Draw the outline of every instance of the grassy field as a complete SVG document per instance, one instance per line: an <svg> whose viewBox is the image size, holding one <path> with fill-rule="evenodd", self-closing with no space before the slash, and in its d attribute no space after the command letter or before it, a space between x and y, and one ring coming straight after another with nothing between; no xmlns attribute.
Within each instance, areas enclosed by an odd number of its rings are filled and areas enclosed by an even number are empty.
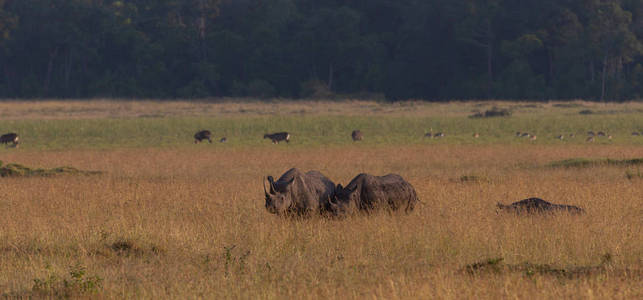
<svg viewBox="0 0 643 300"><path fill-rule="evenodd" d="M83 102L0 102L0 132L19 132L22 143L18 149L0 146L0 161L36 168L70 167L102 174L0 177L0 293L6 297L199 298L305 299L309 298L458 299L541 298L642 298L643 251L643 179L638 158L643 158L643 136L631 136L631 131L643 131L643 104L545 103L446 103L307 102L241 103L133 102L108 100ZM319 170L337 183L346 184L361 171L379 175L398 173L414 185L422 202L410 215L382 214L334 219L287 220L268 213L264 207L261 179L267 175L278 176L291 167ZM512 202L528 197L539 197L552 202L582 206L588 214L521 217L496 213L495 204ZM210 129L216 137L228 136L229 142L193 145L192 135L198 129ZM466 116L496 106L513 110L512 117L472 119ZM283 130L293 132L292 143L275 145L261 138L265 132ZM584 142L588 130L608 132L614 139L599 138L593 143ZM364 142L352 143L349 133L359 127L365 134ZM534 141L514 137L515 131L527 131L539 137ZM431 129L448 134L442 139L422 138ZM556 140L555 135L577 133L574 139Z"/></svg>

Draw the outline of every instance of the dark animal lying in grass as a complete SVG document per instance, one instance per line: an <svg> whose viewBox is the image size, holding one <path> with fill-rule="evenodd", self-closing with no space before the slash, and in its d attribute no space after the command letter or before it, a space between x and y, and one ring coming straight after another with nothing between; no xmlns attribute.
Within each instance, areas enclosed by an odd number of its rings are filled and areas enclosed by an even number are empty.
<svg viewBox="0 0 643 300"><path fill-rule="evenodd" d="M195 144L199 143L203 140L207 140L206 139L211 143L212 143L211 136L211 132L207 130L203 130L198 132L194 135L195 140Z"/></svg>
<svg viewBox="0 0 643 300"><path fill-rule="evenodd" d="M266 189L264 181L265 203L266 209L271 213L282 215L293 215L305 216L317 213L325 212L328 208L329 199L334 195L335 186L333 182L321 173L317 171L310 171L304 174L296 168L292 168L282 175L276 182L271 175L267 177L270 185L269 193Z"/></svg>
<svg viewBox="0 0 643 300"><path fill-rule="evenodd" d="M565 212L573 214L583 214L584 210L579 207L571 205L554 204L546 201L539 198L530 198L515 202L509 205L504 205L498 202L497 207L501 210L511 212L519 214L537 214L542 213L561 212Z"/></svg>
<svg viewBox="0 0 643 300"><path fill-rule="evenodd" d="M1 136L0 137L0 144L7 144L12 143L14 147L17 147L19 143L19 136L15 133L8 133Z"/></svg>
<svg viewBox="0 0 643 300"><path fill-rule="evenodd" d="M285 141L289 144L290 134L286 132L279 132L277 133L269 134L265 134L264 137L264 139L269 138L274 144L278 144L281 141Z"/></svg>
<svg viewBox="0 0 643 300"><path fill-rule="evenodd" d="M391 174L384 176L376 176L362 173L355 177L345 188L338 184L335 190L335 197L329 201L330 211L336 215L340 215L362 211L367 212L379 209L384 209L393 211L403 209L408 213L413 210L418 200L416 192L412 185L396 174Z"/></svg>

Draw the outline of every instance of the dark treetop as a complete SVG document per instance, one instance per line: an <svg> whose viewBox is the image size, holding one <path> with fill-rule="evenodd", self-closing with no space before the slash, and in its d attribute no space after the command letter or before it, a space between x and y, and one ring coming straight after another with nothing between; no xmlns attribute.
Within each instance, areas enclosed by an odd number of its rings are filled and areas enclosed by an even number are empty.
<svg viewBox="0 0 643 300"><path fill-rule="evenodd" d="M591 0L571 1L549 0L397 0L342 1L332 0L185 0L146 1L138 0L1 0L0 5L0 98L84 97L195 98L226 96L245 97L327 98L342 95L353 97L400 99L416 98L436 101L458 99L583 99L608 100L639 99L643 94L643 0Z"/></svg>

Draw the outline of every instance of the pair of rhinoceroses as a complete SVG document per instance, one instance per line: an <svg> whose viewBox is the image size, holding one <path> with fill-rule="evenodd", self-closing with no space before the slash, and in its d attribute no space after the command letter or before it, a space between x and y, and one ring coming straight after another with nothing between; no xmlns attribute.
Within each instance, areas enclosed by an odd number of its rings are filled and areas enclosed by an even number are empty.
<svg viewBox="0 0 643 300"><path fill-rule="evenodd" d="M340 184L336 185L328 178L318 171L311 171L304 173L293 167L285 173L276 182L271 175L267 177L270 186L267 191L264 180L265 206L269 212L280 215L296 215L303 216L315 214L321 214L342 215L359 211L371 211L381 209L394 210L404 209L406 213L412 211L418 200L414 187L399 175L393 174L382 176L375 176L363 173L358 175L345 187Z"/></svg>
<svg viewBox="0 0 643 300"><path fill-rule="evenodd" d="M311 171L304 173L294 167L285 173L276 182L271 175L267 177L270 187L268 192L264 180L265 206L269 212L280 215L294 215L305 216L316 214L344 215L361 211L367 212L380 209L395 211L403 208L407 213L413 210L419 200L413 186L397 174L391 174L384 176L375 176L363 173L358 175L345 187L340 184L336 185L319 171ZM581 214L585 211L577 206L569 205L554 204L538 198L529 198L507 205L498 203L497 207L501 210L523 214L555 212L559 211L574 214Z"/></svg>

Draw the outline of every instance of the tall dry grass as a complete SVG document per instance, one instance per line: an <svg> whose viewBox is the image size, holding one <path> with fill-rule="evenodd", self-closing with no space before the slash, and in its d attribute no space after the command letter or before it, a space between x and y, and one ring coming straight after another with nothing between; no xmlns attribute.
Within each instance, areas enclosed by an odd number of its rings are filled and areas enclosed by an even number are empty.
<svg viewBox="0 0 643 300"><path fill-rule="evenodd" d="M640 231L643 221L643 180L627 180L624 173L628 167L548 168L548 162L573 157L598 157L627 158L643 156L641 146L531 145L391 145L374 148L361 144L338 147L265 147L153 149L74 150L56 151L5 151L1 160L43 167L70 165L82 169L107 171L104 175L81 177L64 176L47 178L0 178L0 291L6 296L85 296L115 298L337 298L442 298L446 299L499 298L640 298L643 241ZM305 170L316 169L343 185L360 172L376 174L399 173L414 185L422 202L410 215L385 214L334 219L286 220L270 214L263 207L261 176L278 176L292 166ZM571 278L539 273L507 272L472 275L462 271L467 264L502 256L509 265L527 262L561 267L598 265L606 252L614 258L604 272ZM495 213L496 202L510 203L534 195L553 202L582 206L588 213L582 216L519 217ZM84 290L76 285L66 289L63 281L74 282L69 272L80 268L86 271L80 281L96 281L100 287ZM475 182L460 181L463 174L483 178ZM51 283L36 286L34 280Z"/></svg>

